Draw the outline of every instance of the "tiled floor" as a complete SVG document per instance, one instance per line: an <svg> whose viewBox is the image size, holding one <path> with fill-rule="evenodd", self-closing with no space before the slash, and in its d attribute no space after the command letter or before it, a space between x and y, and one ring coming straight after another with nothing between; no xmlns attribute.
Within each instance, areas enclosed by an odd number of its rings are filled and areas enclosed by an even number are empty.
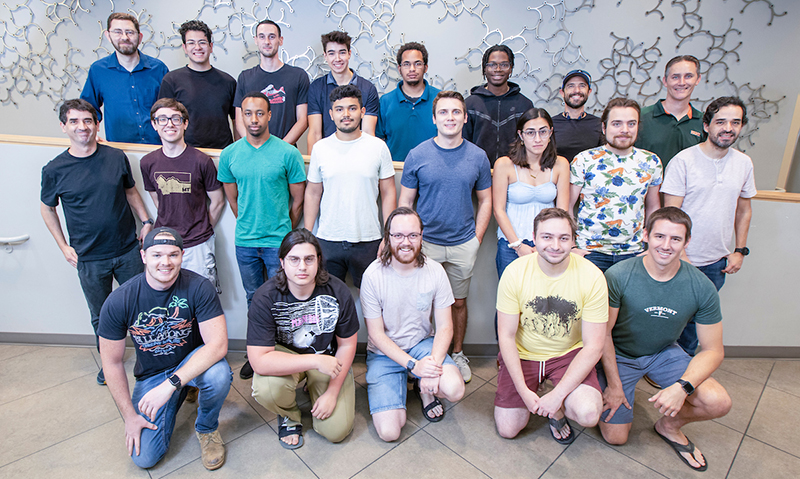
<svg viewBox="0 0 800 479"><path fill-rule="evenodd" d="M448 404L444 421L430 424L422 417L419 401L410 394L408 422L399 441L387 445L378 438L368 414L364 358L359 356L355 365L357 407L354 431L344 442L332 445L311 430L308 397L298 391L304 406L305 446L293 452L278 446L276 418L252 400L248 382L240 380L237 374L220 419L220 432L228 447L227 463L213 477L404 478L530 478L593 477L612 478L688 477L723 478L800 477L800 361L728 359L713 376L727 388L735 403L731 412L721 420L687 425L685 432L705 452L710 468L701 476L687 468L651 429L657 414L647 400L653 390L641 382L634 404L637 411L629 444L619 447L606 446L595 427L581 432L573 444L565 448L552 440L543 418L532 418L528 427L515 440L505 440L496 435L492 413L496 371L494 358L472 358L473 378L461 403ZM126 456L123 437L123 422L106 388L94 384L100 357L90 348L0 345L0 478L54 477L201 477L212 475L201 466L199 446L192 431L195 413L188 403L180 411L168 456L151 470L138 470ZM231 353L227 358L236 372L243 362L242 353ZM133 365L133 352L126 355L129 375Z"/></svg>

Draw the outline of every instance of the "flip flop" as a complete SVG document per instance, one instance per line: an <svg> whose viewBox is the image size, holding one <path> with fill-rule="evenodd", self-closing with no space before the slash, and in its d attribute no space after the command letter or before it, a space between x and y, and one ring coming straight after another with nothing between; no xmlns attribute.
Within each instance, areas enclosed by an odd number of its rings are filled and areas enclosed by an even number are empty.
<svg viewBox="0 0 800 479"><path fill-rule="evenodd" d="M444 408L442 404L438 398L434 395L434 400L426 406L423 405L422 408L423 415L428 421L433 422L437 422L441 421L444 417ZM442 406L442 414L438 416L433 417L429 416L429 412L437 406ZM414 384L414 388L419 398L422 404L421 391L418 379Z"/></svg>
<svg viewBox="0 0 800 479"><path fill-rule="evenodd" d="M297 449L303 446L304 442L304 438L302 434L302 424L297 424L291 426L287 425L288 419L278 415L279 428L278 433L280 445L284 448L291 450ZM298 443L293 445L287 443L281 440L282 438L296 434L298 435Z"/></svg>
<svg viewBox="0 0 800 479"><path fill-rule="evenodd" d="M570 427L570 432L568 436L558 439L555 435L552 428L550 431L552 436L554 440L560 444L565 445L569 445L575 440L575 436L574 429L569 422L566 416L561 417L563 418L557 420L553 418L548 418L549 425L556 430L560 432L565 425Z"/></svg>
<svg viewBox="0 0 800 479"><path fill-rule="evenodd" d="M688 444L685 445L672 441L657 431L654 424L654 430L659 437L660 437L671 446L681 460L689 467L696 471L703 471L707 470L708 462L704 455L705 464L700 467L695 467L690 464L687 458L680 453L689 453L695 461L699 463L694 454L696 448L692 441L687 438Z"/></svg>

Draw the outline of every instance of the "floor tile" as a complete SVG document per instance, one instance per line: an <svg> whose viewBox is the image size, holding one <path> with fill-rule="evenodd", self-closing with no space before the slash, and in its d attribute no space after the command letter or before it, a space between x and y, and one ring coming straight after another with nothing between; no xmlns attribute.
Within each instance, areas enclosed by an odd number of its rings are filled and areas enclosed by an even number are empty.
<svg viewBox="0 0 800 479"><path fill-rule="evenodd" d="M92 373L97 374L98 368L93 358L90 348L47 347L44 355L38 349L12 357L3 361L0 367L0 382L3 386L0 390L0 405L9 402Z"/></svg>
<svg viewBox="0 0 800 479"><path fill-rule="evenodd" d="M764 388L763 384L729 372L719 369L712 374L712 375L727 391L732 400L732 408L726 416L713 420L743 433L746 431L762 393Z"/></svg>
<svg viewBox="0 0 800 479"><path fill-rule="evenodd" d="M120 417L113 400L105 387L101 387L96 384L94 375L90 374L8 403L0 405L0 422L3 432L3 447L0 447L0 465L4 465L106 423ZM91 359L91 355L87 350L86 355ZM62 357L54 351L54 356Z"/></svg>
<svg viewBox="0 0 800 479"><path fill-rule="evenodd" d="M0 344L0 361L8 359L24 354L38 350L42 348L42 346L28 345L6 344Z"/></svg>
<svg viewBox="0 0 800 479"><path fill-rule="evenodd" d="M496 377L498 372L496 355L495 357L476 357L470 358L470 362L469 365L472 371L473 377L478 377L486 381L488 381Z"/></svg>
<svg viewBox="0 0 800 479"><path fill-rule="evenodd" d="M786 453L749 437L745 437L727 479L746 479L759 478L782 479L796 479L800 470L800 458Z"/></svg>
<svg viewBox="0 0 800 479"><path fill-rule="evenodd" d="M747 359L725 358L719 368L719 369L727 371L757 382L761 384L765 384L776 361L773 359Z"/></svg>
<svg viewBox="0 0 800 479"><path fill-rule="evenodd" d="M367 467L354 477L359 478L403 479L414 478L455 478L462 479L477 478L484 479L488 476L461 457L445 447L423 430L418 432L403 442L394 449Z"/></svg>
<svg viewBox="0 0 800 479"><path fill-rule="evenodd" d="M284 449L277 444L274 431L266 425L262 425L249 433L235 440L226 443L227 452L226 463L219 469L213 472L214 479L227 478L238 479L252 477L279 477L283 479L312 479L316 477L312 471L302 462L294 452ZM205 470L199 458L165 476L170 479L186 478L195 479L199 477L211 477L211 473ZM164 477L154 473L152 477Z"/></svg>
<svg viewBox="0 0 800 479"><path fill-rule="evenodd" d="M149 478L148 473L135 465L127 453L123 433L125 424L120 417L95 428L23 458L0 469L0 477L45 477L44 471L57 472L58 476L73 478L80 477L103 478ZM102 460L88 460L88 452L93 459L101 456Z"/></svg>
<svg viewBox="0 0 800 479"><path fill-rule="evenodd" d="M772 388L768 386L764 391L760 400L751 424L748 430L747 435L785 451L796 456L800 456L800 397L795 396Z"/></svg>
<svg viewBox="0 0 800 479"><path fill-rule="evenodd" d="M552 440L546 419L532 416L528 425L516 439L503 439L497 434L494 418L494 399L496 388L487 383L449 411L442 422L429 425L424 430L482 471L492 477L539 477L565 448Z"/></svg>
<svg viewBox="0 0 800 479"><path fill-rule="evenodd" d="M349 478L394 448L401 442L417 431L418 427L412 422L407 422L402 430L400 439L393 443L387 443L380 439L375 429L369 411L366 389L356 385L356 407L353 432L343 441L337 444L333 444L313 430L312 419L308 410L303 411L304 438L305 442L304 446L296 450L297 455L321 478ZM278 443L277 432L270 440ZM269 424L277 431L277 421Z"/></svg>
<svg viewBox="0 0 800 479"><path fill-rule="evenodd" d="M776 361L768 382L768 386L794 395L800 397L800 361Z"/></svg>
<svg viewBox="0 0 800 479"><path fill-rule="evenodd" d="M585 434L581 434L550 467L541 479L574 478L580 478L595 479L599 477L606 479L620 478L655 479L665 477L660 474L618 452L613 448ZM597 472L603 471L601 475Z"/></svg>

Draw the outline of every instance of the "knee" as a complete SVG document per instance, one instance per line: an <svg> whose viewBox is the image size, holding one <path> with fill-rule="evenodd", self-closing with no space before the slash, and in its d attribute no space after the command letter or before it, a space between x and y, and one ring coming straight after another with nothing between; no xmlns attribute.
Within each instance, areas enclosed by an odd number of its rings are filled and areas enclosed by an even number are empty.
<svg viewBox="0 0 800 479"><path fill-rule="evenodd" d="M200 375L199 380L201 390L207 395L209 391L215 396L223 395L227 396L232 382L233 374L231 369L224 357Z"/></svg>
<svg viewBox="0 0 800 479"><path fill-rule="evenodd" d="M318 427L320 428L315 427L316 432L318 432L322 436L332 443L338 443L342 441L349 436L352 431L353 427L353 423L349 423L349 427L340 427L332 428Z"/></svg>
<svg viewBox="0 0 800 479"><path fill-rule="evenodd" d="M141 468L146 469L154 467L163 457L166 453L166 451L157 451L151 447L147 447L143 444L140 444L140 451L139 455L133 454L131 457L135 465Z"/></svg>
<svg viewBox="0 0 800 479"><path fill-rule="evenodd" d="M517 426L518 425L505 424L498 422L496 424L498 434L502 437L506 439L513 439L518 435L522 428Z"/></svg>
<svg viewBox="0 0 800 479"><path fill-rule="evenodd" d="M441 377L439 388L445 399L451 402L456 402L462 399L465 393L465 384L459 372L456 369L455 374L443 375Z"/></svg>
<svg viewBox="0 0 800 479"><path fill-rule="evenodd" d="M501 417L498 413L497 407L495 410L495 421L498 434L505 439L514 439L527 424L528 417L527 416L527 411L519 415L519 417L515 416L504 415Z"/></svg>
<svg viewBox="0 0 800 479"><path fill-rule="evenodd" d="M593 427L598 424L602 411L602 402L594 401L584 401L574 406L571 418L584 427Z"/></svg>
<svg viewBox="0 0 800 479"><path fill-rule="evenodd" d="M620 446L626 444L629 434L629 430L627 430L616 428L604 427L604 424L601 423L600 430L604 440L611 445Z"/></svg>
<svg viewBox="0 0 800 479"><path fill-rule="evenodd" d="M461 298L463 299L455 299L453 304L452 307L453 310L461 311L466 310L467 303L466 302L466 298Z"/></svg>
<svg viewBox="0 0 800 479"><path fill-rule="evenodd" d="M405 423L405 415L398 415L393 417L376 419L373 415L373 422L378 435L384 442L392 442L397 440L400 436L402 428Z"/></svg>
<svg viewBox="0 0 800 479"><path fill-rule="evenodd" d="M709 414L712 418L717 418L726 415L730 410L732 406L732 400L726 390L718 383L715 381L707 386L703 392L702 401Z"/></svg>

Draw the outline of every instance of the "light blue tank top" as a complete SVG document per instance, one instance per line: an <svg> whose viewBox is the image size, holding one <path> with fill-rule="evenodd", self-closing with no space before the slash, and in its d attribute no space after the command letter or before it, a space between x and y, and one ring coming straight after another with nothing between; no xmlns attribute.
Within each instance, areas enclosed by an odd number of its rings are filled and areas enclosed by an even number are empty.
<svg viewBox="0 0 800 479"><path fill-rule="evenodd" d="M508 185L507 194L506 211L513 228L519 239L525 239L533 241L533 220L542 209L553 207L557 194L557 187L552 181L552 167L550 174L550 181L541 185L535 186L520 181L517 165L514 165L517 181ZM497 233L498 238L507 239L498 226Z"/></svg>

